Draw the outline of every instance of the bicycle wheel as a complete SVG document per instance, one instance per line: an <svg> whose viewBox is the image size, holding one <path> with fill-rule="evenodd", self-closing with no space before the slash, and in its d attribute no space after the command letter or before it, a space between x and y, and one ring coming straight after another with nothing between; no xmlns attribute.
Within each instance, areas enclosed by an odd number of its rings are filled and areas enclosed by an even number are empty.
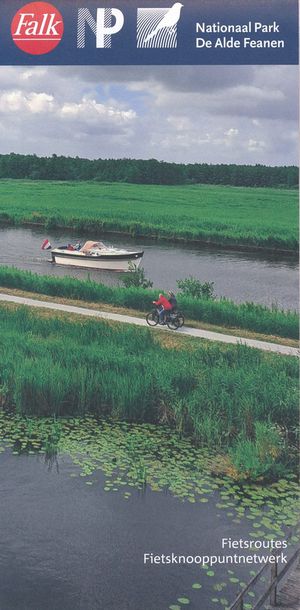
<svg viewBox="0 0 300 610"><path fill-rule="evenodd" d="M152 310L151 312L147 314L146 319L147 324L150 326L156 326L159 322L159 316L157 311L156 310Z"/></svg>
<svg viewBox="0 0 300 610"><path fill-rule="evenodd" d="M168 316L167 320L166 320L168 328L172 330L177 330L179 326L179 322L178 317L176 314L170 314L172 315Z"/></svg>
<svg viewBox="0 0 300 610"><path fill-rule="evenodd" d="M185 319L183 313L179 311L177 314L178 326L180 328L184 325L185 321Z"/></svg>

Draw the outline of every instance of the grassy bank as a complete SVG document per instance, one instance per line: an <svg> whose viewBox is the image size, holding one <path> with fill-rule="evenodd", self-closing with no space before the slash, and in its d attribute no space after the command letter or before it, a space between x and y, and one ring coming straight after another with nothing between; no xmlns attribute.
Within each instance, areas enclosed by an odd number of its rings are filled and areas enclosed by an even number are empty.
<svg viewBox="0 0 300 610"><path fill-rule="evenodd" d="M229 247L264 248L278 250L296 251L298 242L297 223L297 191L280 189L229 187L204 185L176 186L141 185L110 183L90 183L12 180L0 180L0 222L21 223L27 222L38 223L48 228L70 227L80 231L89 231L94 239L104 232L119 231L137 237L139 236L212 243Z"/></svg>
<svg viewBox="0 0 300 610"><path fill-rule="evenodd" d="M115 306L128 308L146 312L150 310L152 301L157 297L157 291L137 288L110 287L91 280L79 280L69 277L62 277L46 276L3 266L0 269L0 286L9 288L13 288L51 296L56 296L86 301L106 303ZM271 335L294 339L298 339L298 316L296 312L289 312L252 303L237 304L227 299L216 300L196 299L186 296L179 296L178 301L179 307L184 311L186 318L226 327L233 327Z"/></svg>
<svg viewBox="0 0 300 610"><path fill-rule="evenodd" d="M102 417L108 416L133 422L168 423L179 431L193 435L198 442L228 452L229 459L239 472L245 470L245 463L251 461L252 475L259 476L276 467L278 472L290 459L290 454L283 450L289 436L291 441L298 417L297 388L298 371L296 358L271 356L243 346L225 346L190 343L181 349L169 349L156 341L153 333L145 329L96 321L74 321L53 315L48 316L20 307L0 306L1 335L0 342L0 395L2 407L15 409L17 413L30 416L69 415L80 416L90 412Z"/></svg>

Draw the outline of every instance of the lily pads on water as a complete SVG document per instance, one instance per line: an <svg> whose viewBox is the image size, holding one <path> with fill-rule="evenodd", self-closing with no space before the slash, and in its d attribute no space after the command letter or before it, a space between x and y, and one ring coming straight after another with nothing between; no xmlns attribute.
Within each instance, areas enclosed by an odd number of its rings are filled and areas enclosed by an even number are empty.
<svg viewBox="0 0 300 610"><path fill-rule="evenodd" d="M47 454L47 447L56 434L55 449L58 455L63 454L70 457L75 471L69 474L73 477L82 477L82 484L97 486L101 484L96 480L88 480L99 471L105 476L104 493L120 494L121 501L130 499L130 492L126 489L143 491L147 488L156 492L170 493L178 502L189 502L195 505L195 510L206 511L204 504L210 502L222 517L238 526L248 524L248 536L254 538L277 539L286 535L286 527L296 527L298 503L298 488L293 474L270 484L237 484L225 476L212 477L211 468L214 451L197 447L188 439L167 427L150 424L134 424L117 421L110 421L90 416L71 418L25 418L0 411L0 452L11 450L17 459L17 454ZM229 581L236 585L239 581L233 570L228 570ZM207 576L215 578L215 571L204 566ZM187 606L190 602L188 598L182 596L180 604ZM192 588L196 590L202 587L199 583L193 583ZM298 542L298 535L293 533L292 543ZM216 582L213 590L222 591Z"/></svg>

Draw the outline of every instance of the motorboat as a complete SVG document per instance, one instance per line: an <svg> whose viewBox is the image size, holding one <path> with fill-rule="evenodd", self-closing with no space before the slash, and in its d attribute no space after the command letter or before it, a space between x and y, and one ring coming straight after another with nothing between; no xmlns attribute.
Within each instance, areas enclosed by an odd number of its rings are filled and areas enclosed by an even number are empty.
<svg viewBox="0 0 300 610"><path fill-rule="evenodd" d="M52 249L52 257L51 262L56 264L94 269L110 270L115 271L130 271L129 263L133 263L138 268L144 253L143 251L128 251L124 249L120 249L106 245L100 241L87 241L84 245L78 244L74 245L70 244Z"/></svg>

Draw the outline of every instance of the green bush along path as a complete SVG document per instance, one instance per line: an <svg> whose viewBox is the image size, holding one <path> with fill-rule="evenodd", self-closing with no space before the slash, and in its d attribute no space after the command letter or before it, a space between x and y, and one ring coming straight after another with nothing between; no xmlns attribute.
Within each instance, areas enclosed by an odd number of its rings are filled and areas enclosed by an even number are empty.
<svg viewBox="0 0 300 610"><path fill-rule="evenodd" d="M171 186L112 183L0 180L0 222L15 223L40 223L46 228L69 227L81 231L89 231L94 239L104 232L117 231L137 237L151 237L164 239L206 242L229 247L259 248L292 251L297 250L297 191L285 189L233 187L202 185Z"/></svg>

